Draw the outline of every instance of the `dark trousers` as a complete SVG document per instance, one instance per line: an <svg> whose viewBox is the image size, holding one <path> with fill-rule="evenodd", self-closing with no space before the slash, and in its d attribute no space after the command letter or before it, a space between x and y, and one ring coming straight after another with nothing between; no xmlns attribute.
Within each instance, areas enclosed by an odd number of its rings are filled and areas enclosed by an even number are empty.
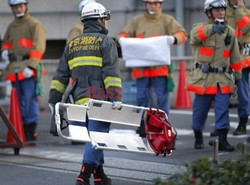
<svg viewBox="0 0 250 185"><path fill-rule="evenodd" d="M137 104L138 106L149 107L150 105L150 101L152 97L151 93L151 89L153 90L156 96L157 103L157 107L155 108L158 108L164 111L169 115L170 104L169 101L169 93L167 89L167 77L153 77L151 78L140 78L136 80L137 94Z"/></svg>
<svg viewBox="0 0 250 185"><path fill-rule="evenodd" d="M36 91L36 79L34 78L28 78L30 79L21 80L23 81L12 82L12 87L16 88L22 116L23 123L28 125L33 123L37 122L37 121L39 117L39 106Z"/></svg>
<svg viewBox="0 0 250 185"><path fill-rule="evenodd" d="M98 149L94 149L91 143L86 143L85 146L85 150L82 163L94 164L97 167L104 164L104 157L103 150ZM88 131L93 131L104 132L108 133L109 131L110 123L98 121L92 120L88 120L87 125Z"/></svg>
<svg viewBox="0 0 250 185"><path fill-rule="evenodd" d="M214 101L215 115L215 129L217 130L224 129L228 129L230 128L229 115L229 107L228 109L229 103L229 94L222 94L220 90L218 90L218 93L214 95L201 95L195 94L195 98L193 104L193 109L192 126L193 130L198 131L203 131L205 126L205 124L209 110L213 101Z"/></svg>
<svg viewBox="0 0 250 185"><path fill-rule="evenodd" d="M250 77L250 67L249 67L242 70L242 77L240 81L240 83L237 87L238 102L239 102L238 108L238 112L239 118L247 118L250 114L250 81L249 75Z"/></svg>

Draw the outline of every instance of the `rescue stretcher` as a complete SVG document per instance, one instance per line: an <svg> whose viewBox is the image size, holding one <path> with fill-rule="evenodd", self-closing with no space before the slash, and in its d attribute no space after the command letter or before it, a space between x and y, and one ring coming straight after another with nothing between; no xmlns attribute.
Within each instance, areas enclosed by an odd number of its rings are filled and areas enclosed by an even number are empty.
<svg viewBox="0 0 250 185"><path fill-rule="evenodd" d="M121 110L115 110L111 107L114 105L110 102L91 99L87 106L83 106L79 105L64 103L57 103L55 107L55 115L57 130L58 135L66 139L74 141L86 142L90 142L95 149L111 150L118 151L123 151L140 153L159 154L170 154L174 148L174 144L176 136L176 132L173 127L165 127L171 130L166 130L167 134L168 134L173 138L173 142L168 151L163 153L155 151L155 147L162 147L162 146L166 140L160 138L162 137L155 137L155 133L149 133L147 137L147 141L143 140L138 134L114 133L112 132L108 133L88 131L86 127L82 126L69 124L66 129L62 129L63 119L70 121L86 122L87 118L90 120L94 120L108 122L112 124L116 124L133 127L139 127L143 116L147 112L153 111L157 111L158 113L167 117L166 113L164 111L142 107L125 104L122 104ZM153 140L155 142L153 149L152 146ZM157 133L158 135L164 133ZM157 139L152 138L154 137Z"/></svg>

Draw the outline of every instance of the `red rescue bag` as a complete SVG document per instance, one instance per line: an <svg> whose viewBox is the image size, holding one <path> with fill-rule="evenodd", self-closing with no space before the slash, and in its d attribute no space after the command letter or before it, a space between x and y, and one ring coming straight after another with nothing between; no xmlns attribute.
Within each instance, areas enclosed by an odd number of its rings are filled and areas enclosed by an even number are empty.
<svg viewBox="0 0 250 185"><path fill-rule="evenodd" d="M147 139L149 144L155 153L156 155L163 154L164 156L169 155L170 155L175 148L175 142L177 134L177 133L168 120L165 112L157 110L155 110L149 109L146 114L145 121L146 126L145 128L147 135Z"/></svg>

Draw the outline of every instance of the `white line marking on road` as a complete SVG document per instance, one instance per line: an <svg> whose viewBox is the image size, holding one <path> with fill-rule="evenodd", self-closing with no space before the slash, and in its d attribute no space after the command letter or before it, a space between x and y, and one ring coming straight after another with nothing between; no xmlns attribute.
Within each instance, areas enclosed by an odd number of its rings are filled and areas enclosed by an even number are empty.
<svg viewBox="0 0 250 185"><path fill-rule="evenodd" d="M193 112L189 110L170 110L170 114L177 114L188 115L192 115ZM231 113L230 112L229 117L234 118L238 118L238 114ZM214 112L210 112L209 111L208 116L215 116Z"/></svg>
<svg viewBox="0 0 250 185"><path fill-rule="evenodd" d="M67 174L75 174L78 172L73 172L68 170L62 169L55 169L47 167L43 167L28 165L24 164L12 163L0 161L0 164L10 165L12 166L16 166L20 167L33 169L40 170L55 172Z"/></svg>
<svg viewBox="0 0 250 185"><path fill-rule="evenodd" d="M191 110L170 110L170 114L179 114L188 115L192 115L193 113L193 111ZM238 118L238 114L230 113L229 116L231 118ZM208 112L208 116L215 116L214 112ZM249 117L250 119L250 116Z"/></svg>

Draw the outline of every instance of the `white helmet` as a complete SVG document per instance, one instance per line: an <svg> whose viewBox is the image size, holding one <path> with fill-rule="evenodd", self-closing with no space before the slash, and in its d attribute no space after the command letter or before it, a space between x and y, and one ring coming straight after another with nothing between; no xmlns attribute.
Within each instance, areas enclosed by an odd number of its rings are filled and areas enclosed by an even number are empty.
<svg viewBox="0 0 250 185"><path fill-rule="evenodd" d="M78 9L80 16L82 11L82 10L84 6L90 2L97 2L94 0L82 0L79 5Z"/></svg>
<svg viewBox="0 0 250 185"><path fill-rule="evenodd" d="M106 10L106 8L104 6L99 3L95 2L91 2L84 6L84 8L82 10L81 17L81 21L83 22L89 19L106 18L108 20L109 20L111 15L110 16L110 11Z"/></svg>
<svg viewBox="0 0 250 185"><path fill-rule="evenodd" d="M165 0L142 0L145 2L163 2Z"/></svg>
<svg viewBox="0 0 250 185"><path fill-rule="evenodd" d="M207 12L207 11L212 9L213 8L226 8L227 6L227 4L225 0L206 0L204 4L204 11Z"/></svg>
<svg viewBox="0 0 250 185"><path fill-rule="evenodd" d="M8 0L9 7L10 6L12 6L24 3L24 4L28 4L28 0Z"/></svg>

